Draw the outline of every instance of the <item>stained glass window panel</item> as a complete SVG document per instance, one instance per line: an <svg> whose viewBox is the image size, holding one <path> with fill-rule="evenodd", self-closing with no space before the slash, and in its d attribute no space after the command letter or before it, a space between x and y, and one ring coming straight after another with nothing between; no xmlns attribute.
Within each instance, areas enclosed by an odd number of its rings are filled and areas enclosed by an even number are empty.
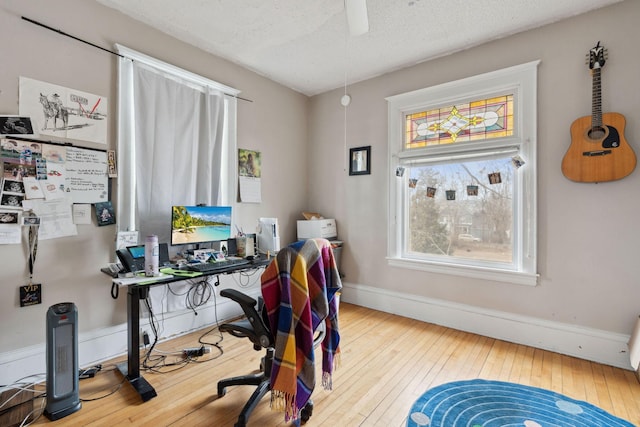
<svg viewBox="0 0 640 427"><path fill-rule="evenodd" d="M420 148L433 145L439 145L491 139L512 136L514 132L513 101L513 94L479 100L405 115L405 145L406 149Z"/></svg>

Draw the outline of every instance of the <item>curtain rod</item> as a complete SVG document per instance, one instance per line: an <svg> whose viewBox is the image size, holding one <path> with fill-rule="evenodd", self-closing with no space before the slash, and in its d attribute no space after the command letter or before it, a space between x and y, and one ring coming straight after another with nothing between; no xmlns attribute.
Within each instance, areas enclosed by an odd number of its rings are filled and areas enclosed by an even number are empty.
<svg viewBox="0 0 640 427"><path fill-rule="evenodd" d="M107 49L77 37L69 34L58 29L56 29L44 24L26 17L22 16L21 18L26 21L31 23L42 27L60 34L89 45L117 56L124 58L124 56L116 52Z"/></svg>
<svg viewBox="0 0 640 427"><path fill-rule="evenodd" d="M26 21L44 28L57 33L73 39L80 42L84 43L101 50L117 56L122 58L126 58L126 57L118 53L77 37L62 31L58 29L53 28L47 25L24 16L21 16L22 19ZM248 99L235 95L224 93L224 95L232 97L241 100L249 102L253 102L252 100Z"/></svg>

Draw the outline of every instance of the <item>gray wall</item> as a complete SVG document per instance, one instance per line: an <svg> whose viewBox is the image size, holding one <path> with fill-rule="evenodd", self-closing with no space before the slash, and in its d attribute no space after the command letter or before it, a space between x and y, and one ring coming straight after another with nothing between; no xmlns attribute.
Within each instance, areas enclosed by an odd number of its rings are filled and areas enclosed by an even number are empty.
<svg viewBox="0 0 640 427"><path fill-rule="evenodd" d="M340 237L346 242L342 260L347 282L393 291L629 335L640 310L638 247L640 243L638 186L640 178L639 169L621 181L596 184L572 183L562 176L560 163L570 142L569 128L574 119L591 114L591 79L584 55L600 40L609 50L609 59L603 70L603 111L618 111L627 117L626 138L636 153L640 155L640 56L637 52L639 1L626 1L616 5L523 33L349 86L347 90L353 98L347 112L347 142L343 141L344 113L340 105L341 89L313 97L310 108L309 161L311 182L323 182L309 187L311 204L308 208L336 218ZM389 267L386 262L387 186L389 172L387 162L387 110L385 97L539 59L538 89L538 258L539 286L529 287ZM344 152L351 146L372 146L372 175L349 177L345 170Z"/></svg>
<svg viewBox="0 0 640 427"><path fill-rule="evenodd" d="M3 41L0 45L0 114L18 114L18 84L20 75L108 97L110 119L108 148L116 148L116 107L117 57L23 20L24 16L109 49L118 43L241 90L241 96L251 99L252 103L238 101L238 147L261 151L263 157L262 204L240 204L234 213L245 231L254 229L259 216L276 216L283 222L282 240L286 242L295 238L294 220L306 209L306 151L308 98L238 66L171 38L93 1L77 0L3 0L0 4L0 31ZM43 304L24 308L19 308L19 286L28 283L27 249L25 245L0 245L2 272L0 276L0 325L0 353L44 343L46 309L52 304L71 300L78 306L80 333L126 323L125 294L115 301L109 296L110 279L98 270L112 260L114 252L115 226L98 227L94 224L78 226L78 236L39 242L34 281L43 285Z"/></svg>

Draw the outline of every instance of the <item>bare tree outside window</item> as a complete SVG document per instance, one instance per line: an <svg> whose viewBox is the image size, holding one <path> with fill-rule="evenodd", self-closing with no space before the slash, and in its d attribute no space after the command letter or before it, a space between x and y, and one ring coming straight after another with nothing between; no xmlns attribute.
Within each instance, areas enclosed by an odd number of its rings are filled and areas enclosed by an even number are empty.
<svg viewBox="0 0 640 427"><path fill-rule="evenodd" d="M500 159L425 166L409 168L409 180L416 180L415 188L408 185L409 214L408 249L412 252L434 255L441 255L495 262L511 262L513 255L512 243L513 233L512 229L514 170L510 157ZM444 189L455 192L456 198L447 197L444 191L440 192L440 197L431 195L434 189ZM491 184L487 175L500 172L501 182L497 184ZM473 192L466 191L471 185Z"/></svg>

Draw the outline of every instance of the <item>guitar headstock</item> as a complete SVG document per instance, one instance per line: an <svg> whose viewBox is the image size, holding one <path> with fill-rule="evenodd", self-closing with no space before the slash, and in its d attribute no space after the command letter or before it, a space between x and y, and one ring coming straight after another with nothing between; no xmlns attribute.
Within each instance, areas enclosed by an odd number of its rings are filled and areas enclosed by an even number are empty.
<svg viewBox="0 0 640 427"><path fill-rule="evenodd" d="M601 46L600 45L600 41L598 41L597 45L591 49L587 55L587 62L591 70L602 68L605 64L606 60L608 57L608 50Z"/></svg>

